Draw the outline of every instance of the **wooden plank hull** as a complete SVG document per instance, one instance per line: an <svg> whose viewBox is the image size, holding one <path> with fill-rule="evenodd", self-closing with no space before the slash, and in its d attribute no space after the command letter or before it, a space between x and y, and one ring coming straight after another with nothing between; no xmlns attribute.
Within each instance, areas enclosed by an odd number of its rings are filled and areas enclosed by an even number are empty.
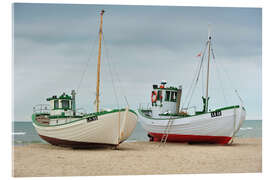
<svg viewBox="0 0 270 180"><path fill-rule="evenodd" d="M110 146L110 144L95 143L85 142L73 141L61 139L59 139L51 137L44 136L39 134L40 138L41 138L45 141L51 144L56 146L69 147L83 148L92 147L101 147Z"/></svg>
<svg viewBox="0 0 270 180"><path fill-rule="evenodd" d="M136 126L137 120L137 115L133 112L126 110L127 111L115 112L102 115L99 115L97 120L91 121L86 118L65 124L61 125L53 126L41 126L36 123L32 123L40 137L49 143L54 145L65 146L80 146L104 145L118 145L129 137Z"/></svg>

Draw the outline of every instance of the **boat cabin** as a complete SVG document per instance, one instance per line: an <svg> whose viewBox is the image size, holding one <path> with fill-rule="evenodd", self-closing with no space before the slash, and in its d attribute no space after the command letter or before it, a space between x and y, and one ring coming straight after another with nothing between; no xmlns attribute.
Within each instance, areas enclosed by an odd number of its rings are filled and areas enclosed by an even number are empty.
<svg viewBox="0 0 270 180"><path fill-rule="evenodd" d="M61 96L57 97L56 95L48 98L47 97L47 101L51 102L50 103L50 115L67 116L72 116L75 112L75 111L72 107L72 97L67 94L63 93Z"/></svg>
<svg viewBox="0 0 270 180"><path fill-rule="evenodd" d="M175 115L179 113L180 104L182 92L182 86L176 87L171 86L169 87L166 86L167 82L166 81L162 81L160 85L155 84L153 85L153 89L151 93L151 97L152 107L151 106L152 112L152 116L155 117L170 115Z"/></svg>
<svg viewBox="0 0 270 180"><path fill-rule="evenodd" d="M38 122L42 124L45 124L54 125L66 123L77 117L82 117L76 114L75 93L74 89L71 93L71 96L67 94L64 93L58 97L55 95L46 99L48 102L49 100L49 105L43 104L36 105L33 110L34 110L35 117Z"/></svg>

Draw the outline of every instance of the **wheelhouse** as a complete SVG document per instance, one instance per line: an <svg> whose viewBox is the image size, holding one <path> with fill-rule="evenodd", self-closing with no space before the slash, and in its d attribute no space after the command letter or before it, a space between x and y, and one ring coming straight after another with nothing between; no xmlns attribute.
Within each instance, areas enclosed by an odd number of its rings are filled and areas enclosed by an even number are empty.
<svg viewBox="0 0 270 180"><path fill-rule="evenodd" d="M166 87L167 82L166 81L162 81L160 85L154 84L151 96L152 108L151 107L153 116L157 116L165 114L178 114L179 112L180 103L181 99L182 91L182 86L177 87L169 86L171 87Z"/></svg>

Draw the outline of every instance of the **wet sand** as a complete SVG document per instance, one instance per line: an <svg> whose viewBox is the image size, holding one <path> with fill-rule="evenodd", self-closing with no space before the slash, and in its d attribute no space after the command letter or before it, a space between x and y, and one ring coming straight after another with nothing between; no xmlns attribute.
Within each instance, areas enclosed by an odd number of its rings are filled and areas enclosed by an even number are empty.
<svg viewBox="0 0 270 180"><path fill-rule="evenodd" d="M127 142L123 143L119 146L119 150L113 150L109 148L79 149L66 148L54 146L46 144L34 144L22 146L14 146L13 157L13 176L17 177L44 176L88 176L111 175L138 175L161 174L179 174L202 173L253 173L262 171L262 139L250 138L244 139L235 139L232 145L197 144L175 143L169 143L161 145L156 142Z"/></svg>

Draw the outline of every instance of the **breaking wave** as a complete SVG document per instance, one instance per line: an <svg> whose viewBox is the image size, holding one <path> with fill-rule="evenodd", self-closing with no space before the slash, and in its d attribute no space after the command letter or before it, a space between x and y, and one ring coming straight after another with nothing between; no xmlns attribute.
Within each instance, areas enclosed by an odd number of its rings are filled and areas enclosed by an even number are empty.
<svg viewBox="0 0 270 180"><path fill-rule="evenodd" d="M247 127L243 128L240 128L240 130L250 130L254 128L251 127Z"/></svg>
<svg viewBox="0 0 270 180"><path fill-rule="evenodd" d="M27 133L25 132L14 132L11 134L16 135L25 135Z"/></svg>

